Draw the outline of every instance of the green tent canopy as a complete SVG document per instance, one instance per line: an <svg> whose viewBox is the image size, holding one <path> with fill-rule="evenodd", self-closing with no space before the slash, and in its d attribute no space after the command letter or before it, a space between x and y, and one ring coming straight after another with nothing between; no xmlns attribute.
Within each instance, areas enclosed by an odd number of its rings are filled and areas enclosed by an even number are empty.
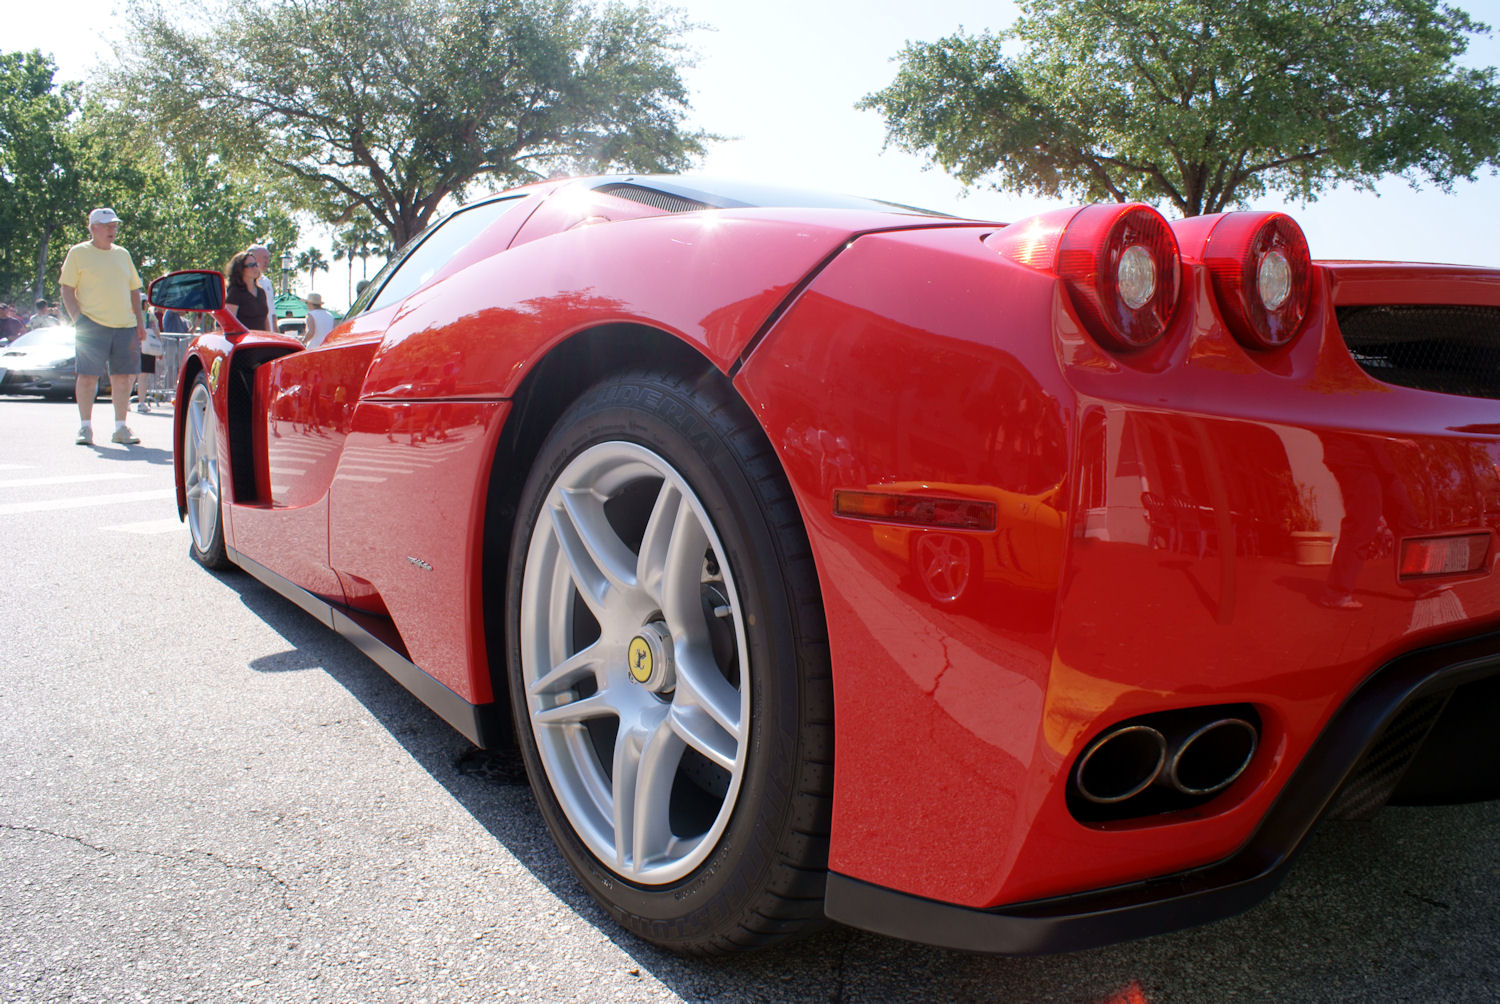
<svg viewBox="0 0 1500 1004"><path fill-rule="evenodd" d="M275 318L280 320L290 316L297 319L306 318L306 307L304 302L297 296L287 293L283 293L276 296L273 309Z"/></svg>

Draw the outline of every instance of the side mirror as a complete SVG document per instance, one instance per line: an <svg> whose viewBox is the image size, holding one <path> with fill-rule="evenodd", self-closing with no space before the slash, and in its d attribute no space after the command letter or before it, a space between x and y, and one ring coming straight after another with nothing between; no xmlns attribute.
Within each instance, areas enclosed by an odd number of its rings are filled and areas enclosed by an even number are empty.
<svg viewBox="0 0 1500 1004"><path fill-rule="evenodd" d="M210 312L219 310L225 306L225 289L223 276L218 271L195 270L170 273L151 282L149 289L149 298L152 305L168 310L194 312Z"/></svg>

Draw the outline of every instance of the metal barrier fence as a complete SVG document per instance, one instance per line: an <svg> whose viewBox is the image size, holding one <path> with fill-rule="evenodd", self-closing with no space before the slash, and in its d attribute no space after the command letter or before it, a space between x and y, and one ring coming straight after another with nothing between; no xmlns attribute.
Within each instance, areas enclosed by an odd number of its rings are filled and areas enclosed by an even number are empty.
<svg viewBox="0 0 1500 1004"><path fill-rule="evenodd" d="M172 405L178 376L186 354L186 346L194 336L189 334L160 333L164 346L164 354L156 358L156 368L154 373L146 375L144 386L148 402Z"/></svg>

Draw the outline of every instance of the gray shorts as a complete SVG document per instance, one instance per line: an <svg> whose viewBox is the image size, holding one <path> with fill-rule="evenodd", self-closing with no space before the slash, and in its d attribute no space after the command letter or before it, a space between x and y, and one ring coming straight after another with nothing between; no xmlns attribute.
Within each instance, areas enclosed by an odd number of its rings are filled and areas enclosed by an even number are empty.
<svg viewBox="0 0 1500 1004"><path fill-rule="evenodd" d="M132 375L140 373L140 344L135 327L111 328L100 325L86 316L80 316L75 324L76 374L80 376Z"/></svg>

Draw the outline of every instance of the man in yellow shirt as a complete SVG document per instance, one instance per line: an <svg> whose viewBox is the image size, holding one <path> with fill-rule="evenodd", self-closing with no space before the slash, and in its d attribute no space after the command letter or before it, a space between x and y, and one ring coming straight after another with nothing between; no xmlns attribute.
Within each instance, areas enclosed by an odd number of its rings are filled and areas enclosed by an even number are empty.
<svg viewBox="0 0 1500 1004"><path fill-rule="evenodd" d="M91 240L70 247L61 269L60 284L64 308L76 327L76 397L82 425L75 440L79 445L92 445L91 415L97 379L105 374L107 365L116 422L111 442L128 445L140 442L126 425L130 388L140 370L140 344L147 336L140 303L142 283L128 251L113 243L120 222L111 208L97 208L88 215Z"/></svg>

